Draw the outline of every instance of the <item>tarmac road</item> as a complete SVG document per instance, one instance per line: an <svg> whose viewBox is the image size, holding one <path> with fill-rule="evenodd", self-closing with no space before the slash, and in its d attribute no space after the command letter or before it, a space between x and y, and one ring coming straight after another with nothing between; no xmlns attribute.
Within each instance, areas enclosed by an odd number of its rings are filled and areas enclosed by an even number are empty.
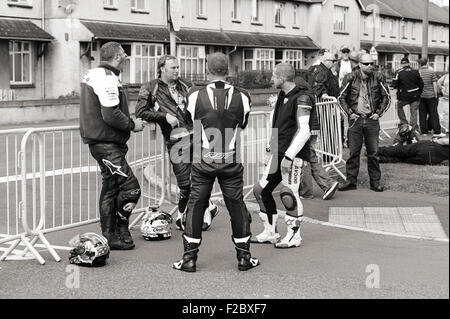
<svg viewBox="0 0 450 319"><path fill-rule="evenodd" d="M63 260L57 264L46 251L42 253L47 262L42 266L36 260L20 261L9 261L0 263L0 298L123 298L193 299L214 298L247 299L348 298L449 298L449 243L391 237L341 229L307 223L302 226L303 245L299 248L284 250L275 249L272 245L252 244L252 254L261 260L260 266L247 272L238 272L227 211L222 207L210 230L204 233L196 273L189 274L171 269L171 264L182 256L181 232L173 229L173 238L159 242L148 242L141 238L137 229L132 231L136 244L136 249L128 252L112 252L107 266L100 268L68 268L68 251L58 251ZM55 245L67 245L68 240L78 233L89 231L99 232L99 225L92 225L48 235L49 240ZM376 265L379 269L380 287L371 289L366 288L366 279L373 272L373 268L367 269L368 265ZM79 288L67 288L66 284L75 269L80 271ZM256 234L263 228L254 214L252 231ZM280 232L284 233L285 227L280 224Z"/></svg>

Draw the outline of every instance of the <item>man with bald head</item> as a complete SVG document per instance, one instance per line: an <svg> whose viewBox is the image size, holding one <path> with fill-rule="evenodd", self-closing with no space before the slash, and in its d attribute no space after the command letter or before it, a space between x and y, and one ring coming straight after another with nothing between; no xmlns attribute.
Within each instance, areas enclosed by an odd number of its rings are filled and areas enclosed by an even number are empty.
<svg viewBox="0 0 450 319"><path fill-rule="evenodd" d="M339 187L339 191L353 190L357 188L357 180L360 164L360 155L363 142L365 143L367 153L368 171L370 179L370 189L377 192L381 192L385 189L380 185L381 172L377 155L378 149L378 140L380 128L379 119L388 109L391 101L390 95L383 74L374 71L374 62L370 54L362 54L359 63L359 68L345 76L343 82L339 100L340 105L349 116L348 144L350 151L350 156L346 164L347 178L347 182Z"/></svg>
<svg viewBox="0 0 450 319"><path fill-rule="evenodd" d="M228 74L229 64L229 57L222 53L214 53L209 55L207 60L209 84L205 88L191 90L187 98L188 102L187 111L192 120L194 129L194 149L193 162L191 170L191 192L187 206L186 221L183 237L184 252L183 258L173 264L173 268L179 270L187 272L195 272L198 251L202 238L202 227L205 211L209 204L210 195L214 183L217 177L224 199L231 218L232 232L232 239L237 253L238 269L243 272L259 265L258 259L252 257L250 251L250 226L251 218L243 199L243 166L240 160L239 147L240 132L247 126L251 105L250 95L244 90L228 84L225 79Z"/></svg>
<svg viewBox="0 0 450 319"><path fill-rule="evenodd" d="M253 191L260 207L260 217L263 223L264 230L252 240L259 243L272 243L277 248L291 248L301 246L300 228L303 218L303 207L299 195L299 189L304 169L309 163L311 154L311 147L309 139L311 135L310 126L316 115L315 108L315 96L310 89L298 86L294 83L295 73L293 66L287 63L282 63L277 65L273 73L272 80L275 88L281 89L271 118L272 134L270 142L270 157L263 175L259 182L255 184ZM280 196L286 210L285 221L287 225L287 234L282 240L277 231L277 209L272 193L281 181L283 185Z"/></svg>

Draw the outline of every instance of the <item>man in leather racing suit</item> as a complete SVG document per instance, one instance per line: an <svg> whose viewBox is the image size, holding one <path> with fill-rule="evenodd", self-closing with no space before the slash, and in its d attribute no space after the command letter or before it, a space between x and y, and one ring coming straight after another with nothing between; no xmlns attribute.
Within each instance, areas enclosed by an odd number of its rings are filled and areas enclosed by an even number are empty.
<svg viewBox="0 0 450 319"><path fill-rule="evenodd" d="M250 229L251 218L243 199L243 168L239 154L240 149L239 142L241 130L246 127L251 105L250 95L246 92L225 82L229 66L228 57L222 53L215 53L208 56L208 78L211 82L205 88L191 91L188 97L188 111L194 124L194 160L191 173L191 193L187 207L186 220L186 225L183 236L184 254L181 260L173 264L173 268L187 272L195 272L197 256L202 237L202 225L203 215L207 207L213 185L217 178L222 191L225 203L231 217L232 237L237 253L238 269L242 271L248 270L259 265L259 261L251 256L249 249L251 236Z"/></svg>
<svg viewBox="0 0 450 319"><path fill-rule="evenodd" d="M141 119L130 119L127 97L119 80L119 75L127 56L120 44L115 42L108 42L102 46L100 54L101 60L99 67L89 70L81 84L80 129L80 134L84 143L89 145L90 152L100 166L102 177L102 188L99 200L100 222L103 235L107 238L110 250L129 250L134 248L134 244L128 228L129 224L129 218L139 199L141 194L140 186L125 158L128 149L126 144L130 136L130 131L137 132L142 131L144 126Z"/></svg>

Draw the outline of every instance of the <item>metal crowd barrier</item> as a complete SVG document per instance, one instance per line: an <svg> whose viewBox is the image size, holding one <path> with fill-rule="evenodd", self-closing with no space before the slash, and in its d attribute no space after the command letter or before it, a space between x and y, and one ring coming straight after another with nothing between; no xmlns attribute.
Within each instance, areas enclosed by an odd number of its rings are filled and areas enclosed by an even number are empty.
<svg viewBox="0 0 450 319"><path fill-rule="evenodd" d="M1 224L0 244L11 243L0 259L5 260L22 242L26 247L20 257L26 257L29 251L42 265L46 262L34 247L39 239L57 262L61 259L47 240L45 234L98 222L99 218L98 201L101 178L96 161L91 156L87 146L82 143L78 126L43 128L0 132L2 145L7 149L6 155L5 175L2 174L0 187L6 188L6 217L0 212ZM128 144L129 150L127 158L142 187L142 198L134 213L138 213L141 218L149 204L163 204L165 194L161 181L165 181L165 156L161 155L164 149L164 141L158 129L152 125L139 134L133 134ZM156 178L148 180L143 176L145 166L151 166ZM11 146L9 134L23 134L19 153L17 150L19 137L15 136L15 145ZM12 208L10 190L13 184L15 188L14 202L16 209ZM8 164L15 158L15 169ZM6 219L6 226L2 223Z"/></svg>
<svg viewBox="0 0 450 319"><path fill-rule="evenodd" d="M38 240L43 243L39 246L48 250L57 262L61 260L54 248L46 238L46 234L99 222L98 200L101 183L101 176L96 162L91 156L87 146L82 143L77 125L64 127L36 128L0 131L0 155L5 157L0 162L0 190L5 195L0 197L5 202L0 206L7 208L0 211L0 245L8 244L9 246L0 258L1 262L8 257L23 258L35 258L43 265L45 261L36 249ZM159 128L151 123L142 133L133 134L128 143L129 149L127 159L140 183L142 190L142 197L133 214L139 214L130 224L130 228L136 226L141 219L149 205L167 203L176 204L177 189L175 179L172 175L164 140ZM251 112L247 129L242 132L241 151L244 168L244 185L248 197L252 192L252 187L260 178L264 169L264 158L267 142L270 137L269 112ZM322 133L316 148L328 160L322 164L328 169L332 168L337 170L336 165L342 161L342 147L340 125L340 113L335 100L327 100L318 102L317 110L320 117L330 119L322 122ZM221 194L219 187L215 184L211 196L217 196ZM21 243L26 248L17 255L17 248ZM174 205L173 213L178 208Z"/></svg>

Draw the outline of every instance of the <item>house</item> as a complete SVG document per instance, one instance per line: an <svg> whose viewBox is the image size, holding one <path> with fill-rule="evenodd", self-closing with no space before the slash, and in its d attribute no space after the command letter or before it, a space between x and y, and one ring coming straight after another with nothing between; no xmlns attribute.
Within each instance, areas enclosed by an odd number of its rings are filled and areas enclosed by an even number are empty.
<svg viewBox="0 0 450 319"><path fill-rule="evenodd" d="M382 67L394 70L399 68L401 58L408 55L413 66L418 67L417 60L421 55L422 49L422 21L424 9L424 0L361 0L364 7L361 13L361 48L369 51L374 44L378 54L378 62ZM429 61L434 70L439 72L448 71L449 59L449 12L448 7L439 7L433 3L429 3L428 53Z"/></svg>

